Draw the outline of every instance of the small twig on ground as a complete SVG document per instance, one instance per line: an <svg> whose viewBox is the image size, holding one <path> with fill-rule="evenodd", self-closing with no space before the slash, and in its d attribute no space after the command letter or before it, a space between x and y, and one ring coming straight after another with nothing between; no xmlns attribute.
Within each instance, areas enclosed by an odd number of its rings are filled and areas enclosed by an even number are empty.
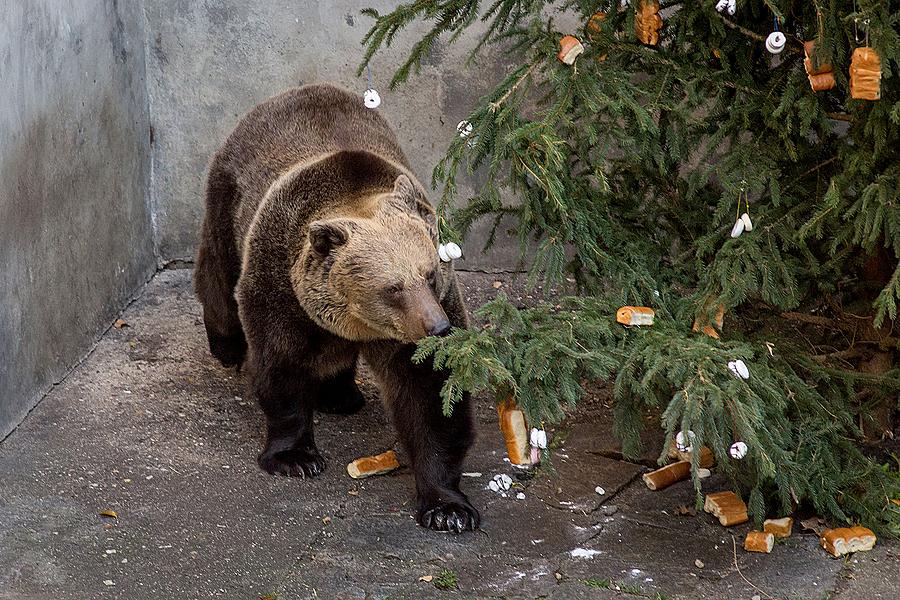
<svg viewBox="0 0 900 600"><path fill-rule="evenodd" d="M769 594L751 582L742 572L738 564L736 549L736 540L734 536L735 535L731 535L733 546L733 555L734 565L737 572L743 580L755 590L759 592L767 598L773 600L777 600L775 597Z"/></svg>

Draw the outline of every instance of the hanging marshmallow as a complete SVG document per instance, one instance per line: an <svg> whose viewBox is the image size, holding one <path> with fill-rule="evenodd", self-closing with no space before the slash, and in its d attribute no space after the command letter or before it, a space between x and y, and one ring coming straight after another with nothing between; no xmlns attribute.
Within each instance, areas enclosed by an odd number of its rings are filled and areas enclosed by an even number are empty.
<svg viewBox="0 0 900 600"><path fill-rule="evenodd" d="M721 13L726 11L730 3L729 0L719 0L716 5L715 7L717 11Z"/></svg>
<svg viewBox="0 0 900 600"><path fill-rule="evenodd" d="M766 39L765 45L768 51L773 54L780 54L783 50L786 44L786 37L781 31L772 31Z"/></svg>
<svg viewBox="0 0 900 600"><path fill-rule="evenodd" d="M543 449L547 448L547 438L546 431L542 429L532 428L530 434L530 440L531 446L536 448Z"/></svg>
<svg viewBox="0 0 900 600"><path fill-rule="evenodd" d="M447 252L446 245L440 244L438 247L438 253L439 257L442 262L450 262L452 260Z"/></svg>
<svg viewBox="0 0 900 600"><path fill-rule="evenodd" d="M453 242L450 242L445 245L445 251L448 257L452 260L458 259L462 257L462 252L460 246Z"/></svg>
<svg viewBox="0 0 900 600"><path fill-rule="evenodd" d="M745 212L739 217L744 226L744 231L749 232L753 230L753 225L749 214Z"/></svg>
<svg viewBox="0 0 900 600"><path fill-rule="evenodd" d="M381 100L379 93L373 88L365 90L363 96L365 108L374 109L380 106Z"/></svg>
<svg viewBox="0 0 900 600"><path fill-rule="evenodd" d="M684 431L677 432L675 439L677 449L682 452L691 452L693 443L696 437L695 433L689 430L686 435Z"/></svg>
<svg viewBox="0 0 900 600"><path fill-rule="evenodd" d="M747 455L748 451L748 447L746 443L742 441L738 441L731 445L729 452L731 457L737 460L741 460Z"/></svg>
<svg viewBox="0 0 900 600"><path fill-rule="evenodd" d="M458 123L457 128L458 135L462 138L465 139L471 136L474 130L472 124L465 120L463 120Z"/></svg>
<svg viewBox="0 0 900 600"><path fill-rule="evenodd" d="M744 221L740 218L738 218L735 223L731 231L731 237L734 238L740 237L740 236L745 230L745 225Z"/></svg>
<svg viewBox="0 0 900 600"><path fill-rule="evenodd" d="M733 16L736 12L736 0L729 0L728 3L727 11L730 16Z"/></svg>
<svg viewBox="0 0 900 600"><path fill-rule="evenodd" d="M739 359L734 361L730 361L727 366L732 373L737 377L741 379L748 380L750 375L748 367L746 365L742 360Z"/></svg>

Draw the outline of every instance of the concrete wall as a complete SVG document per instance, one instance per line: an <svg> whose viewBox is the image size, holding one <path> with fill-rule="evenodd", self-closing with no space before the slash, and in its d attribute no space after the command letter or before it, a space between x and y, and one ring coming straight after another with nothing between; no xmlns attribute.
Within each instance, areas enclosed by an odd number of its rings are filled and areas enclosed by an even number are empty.
<svg viewBox="0 0 900 600"><path fill-rule="evenodd" d="M149 187L149 135L146 102L143 14L138 3L118 0L0 0L0 255L0 439L16 425L41 396L75 364L154 269L147 191Z"/></svg>
<svg viewBox="0 0 900 600"><path fill-rule="evenodd" d="M272 0L249 2L242 0L146 0L145 5L148 35L148 74L151 114L154 134L152 196L157 251L160 261L194 258L203 210L203 187L208 160L243 114L262 100L289 87L306 83L335 82L363 92L366 80L354 75L363 53L359 42L372 23L358 11L369 5L385 13L397 5L397 0L336 0L322 1ZM388 89L388 81L423 27L400 34L391 50L378 54L373 65L373 79L383 98L382 111L395 128L418 176L428 185L433 168L456 133L455 128L479 96L492 88L506 72L505 66L494 61L476 68L463 66L470 43L465 40L449 47L438 42L421 73L394 93ZM475 229L466 250L468 259L463 266L490 270L516 267L516 253L509 242L487 257L480 254L485 232ZM461 187L462 194L470 193L478 182L464 177Z"/></svg>

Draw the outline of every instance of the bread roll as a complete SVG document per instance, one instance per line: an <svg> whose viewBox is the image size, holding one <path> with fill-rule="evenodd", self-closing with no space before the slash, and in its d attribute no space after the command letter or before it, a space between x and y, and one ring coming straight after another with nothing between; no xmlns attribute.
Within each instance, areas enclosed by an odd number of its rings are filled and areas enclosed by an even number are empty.
<svg viewBox="0 0 900 600"><path fill-rule="evenodd" d="M690 475L691 466L690 462L684 461L679 461L652 472L643 475L643 480L650 490L660 490L686 478Z"/></svg>
<svg viewBox="0 0 900 600"><path fill-rule="evenodd" d="M820 538L820 544L824 549L835 557L854 552L871 550L875 545L877 539L874 533L870 529L859 526L848 528L827 529Z"/></svg>

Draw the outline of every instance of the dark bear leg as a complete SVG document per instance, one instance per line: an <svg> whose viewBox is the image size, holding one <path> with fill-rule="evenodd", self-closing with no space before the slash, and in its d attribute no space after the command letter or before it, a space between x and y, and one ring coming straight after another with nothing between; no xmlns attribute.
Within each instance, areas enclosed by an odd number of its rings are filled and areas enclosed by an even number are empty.
<svg viewBox="0 0 900 600"><path fill-rule="evenodd" d="M348 415L358 412L365 404L365 400L356 383L355 362L353 366L337 374L333 377L322 381L317 397L316 409L324 413Z"/></svg>
<svg viewBox="0 0 900 600"><path fill-rule="evenodd" d="M241 267L234 241L232 218L233 207L237 201L237 188L233 175L214 160L207 180L206 201L206 212L202 228L201 241L194 273L195 291L203 307L203 317L211 353L226 367L240 365L245 357L247 346L238 313L238 309L234 294Z"/></svg>
<svg viewBox="0 0 900 600"><path fill-rule="evenodd" d="M293 366L269 364L254 370L248 383L267 419L267 435L266 446L258 458L259 467L270 473L303 478L319 475L327 464L315 445L312 419L318 385L316 381Z"/></svg>
<svg viewBox="0 0 900 600"><path fill-rule="evenodd" d="M421 526L438 531L459 532L478 529L480 522L480 515L459 488L463 460L474 439L470 399L467 394L455 406L451 417L444 416L439 392L445 377L433 370L431 360L417 366L410 362L414 346L396 344L392 350L384 344L379 344L365 355L368 362L381 378L384 399L411 463L415 476L417 497L416 520Z"/></svg>

